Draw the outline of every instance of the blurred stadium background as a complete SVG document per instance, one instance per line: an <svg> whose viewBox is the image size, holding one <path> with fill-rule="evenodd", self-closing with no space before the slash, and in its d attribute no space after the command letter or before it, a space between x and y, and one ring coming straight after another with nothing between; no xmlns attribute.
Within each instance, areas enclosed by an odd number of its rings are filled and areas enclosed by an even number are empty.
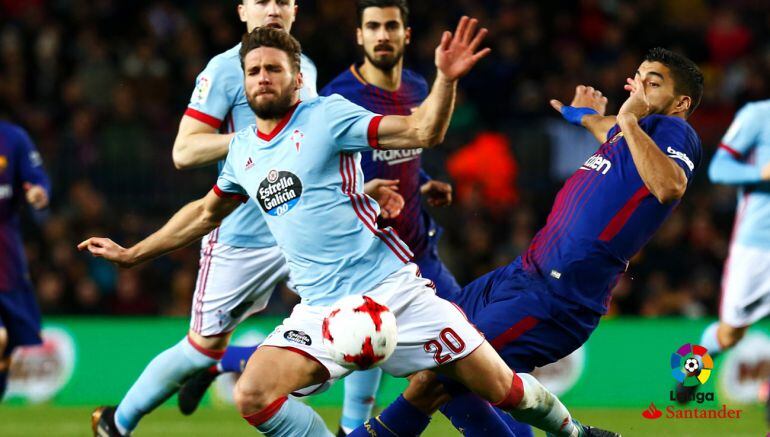
<svg viewBox="0 0 770 437"><path fill-rule="evenodd" d="M107 235L127 245L156 229L178 207L206 192L214 182L215 170L175 171L171 158L172 140L197 76L210 57L236 44L243 30L231 1L0 0L0 112L28 129L41 152L55 192L49 218L41 227L26 220L25 236L31 272L49 331L48 351L29 351L14 369L9 405L0 406L0 435L84 435L89 406L117 401L150 357L177 339L185 331L197 269L198 251L195 245L135 270L120 270L107 263L75 252L75 244L89 235ZM544 220L558 187L597 147L589 134L564 122L547 104L550 97L569 101L577 83L594 85L610 98L608 112L615 111L627 96L621 87L648 48L659 45L685 53L700 65L707 79L703 103L690 120L710 158L737 109L746 102L770 97L770 2L759 0L579 0L412 0L413 39L405 65L433 79L433 51L441 32L463 14L477 17L490 31L491 56L463 80L457 109L445 145L422 155L425 169L437 179L453 181L457 201L451 208L431 210L445 230L441 255L462 284L517 257ZM763 435L767 430L754 394L757 386L770 375L770 339L760 326L750 344L718 361L716 376L709 382L721 402L747 411L743 421L646 421L640 414L653 400L663 410L673 383L668 366L669 355L682 343L698 341L700 331L718 310L722 264L726 256L735 205L735 190L709 184L705 161L680 207L637 258L615 290L611 312L575 363L547 371L561 388L565 402L594 421L630 435ZM319 69L318 88L361 57L354 40L355 18L352 0L298 0L300 11L292 32ZM250 431L225 402L225 393L191 421L168 409L152 415L138 434L214 435L232 423L232 435ZM265 333L297 300L289 290L279 290L265 314L244 328L244 341ZM315 401L334 423L339 392ZM387 402L400 386L395 381L380 401ZM433 435L447 435L449 428L431 428ZM34 385L46 376L50 386Z"/></svg>

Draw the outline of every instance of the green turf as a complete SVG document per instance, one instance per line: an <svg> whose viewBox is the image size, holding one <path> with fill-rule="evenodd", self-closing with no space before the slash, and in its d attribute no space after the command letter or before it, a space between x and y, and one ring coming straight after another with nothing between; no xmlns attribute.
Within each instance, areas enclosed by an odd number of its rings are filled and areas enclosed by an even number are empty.
<svg viewBox="0 0 770 437"><path fill-rule="evenodd" d="M765 436L767 432L760 407L750 407L745 410L745 417L739 420L648 420L641 417L640 411L623 409L574 409L572 413L584 423L600 425L619 432L628 437L640 436L661 437L671 436L682 437L750 437ZM89 418L90 408L38 406L0 406L0 437L55 436L89 436ZM134 435L138 437L209 436L255 436L254 432L240 419L234 409L220 408L204 408L191 417L183 417L172 407L163 407L146 418ZM447 436L458 435L443 417L435 417L425 436ZM331 429L336 430L336 421L339 415L339 408L317 408Z"/></svg>

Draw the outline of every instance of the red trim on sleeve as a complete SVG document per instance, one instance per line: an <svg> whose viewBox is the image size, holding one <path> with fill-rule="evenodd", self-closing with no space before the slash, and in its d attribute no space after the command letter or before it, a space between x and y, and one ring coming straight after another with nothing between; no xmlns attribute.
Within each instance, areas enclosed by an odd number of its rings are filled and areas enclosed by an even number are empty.
<svg viewBox="0 0 770 437"><path fill-rule="evenodd" d="M216 129L219 129L222 123L222 120L192 108L188 107L183 115L191 117L208 125Z"/></svg>
<svg viewBox="0 0 770 437"><path fill-rule="evenodd" d="M274 401L263 409L255 413L248 415L242 416L249 424L255 427L260 425L264 423L273 417L279 411L282 406L287 400L287 396L282 396Z"/></svg>
<svg viewBox="0 0 770 437"><path fill-rule="evenodd" d="M242 203L246 203L249 197L239 193L230 193L222 191L217 185L213 185L213 190L216 195L221 198L226 198L238 200Z"/></svg>
<svg viewBox="0 0 770 437"><path fill-rule="evenodd" d="M642 186L626 203L615 215L609 222L599 236L599 240L604 241L610 241L619 232L629 219L644 198L650 193L646 186Z"/></svg>
<svg viewBox="0 0 770 437"><path fill-rule="evenodd" d="M207 349L195 343L193 339L188 335L187 337L188 341L197 351L206 356L213 359L217 360L221 360L225 353L225 349L218 350L214 349Z"/></svg>
<svg viewBox="0 0 770 437"><path fill-rule="evenodd" d="M367 131L367 137L369 146L375 149L380 149L378 141L378 131L380 123L383 117L382 115L377 115L371 119Z"/></svg>
<svg viewBox="0 0 770 437"><path fill-rule="evenodd" d="M738 159L743 159L743 155L739 152L726 144L722 143L720 143L718 147L728 152L733 158Z"/></svg>

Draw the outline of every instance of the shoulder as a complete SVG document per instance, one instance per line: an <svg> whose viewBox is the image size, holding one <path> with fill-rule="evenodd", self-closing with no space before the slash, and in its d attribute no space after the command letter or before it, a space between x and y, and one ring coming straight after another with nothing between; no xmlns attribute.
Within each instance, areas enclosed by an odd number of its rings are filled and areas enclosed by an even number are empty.
<svg viewBox="0 0 770 437"><path fill-rule="evenodd" d="M339 94L350 90L359 83L353 74L350 67L342 72L329 82L320 92L321 95L328 96L336 93Z"/></svg>
<svg viewBox="0 0 770 437"><path fill-rule="evenodd" d="M420 74L412 70L405 68L402 73L402 81L407 84L427 93L429 87L426 79Z"/></svg>
<svg viewBox="0 0 770 437"><path fill-rule="evenodd" d="M24 145L30 142L29 136L25 130L20 126L6 121L0 121L0 135L8 139L10 144L19 145Z"/></svg>
<svg viewBox="0 0 770 437"><path fill-rule="evenodd" d="M240 47L240 43L232 48L211 58L202 73L203 74L231 77L241 79L242 73L240 62L240 57L239 53Z"/></svg>
<svg viewBox="0 0 770 437"><path fill-rule="evenodd" d="M656 131L665 130L680 131L694 134L694 130L687 121L679 117L656 114L652 114L642 119L639 124L646 131Z"/></svg>
<svg viewBox="0 0 770 437"><path fill-rule="evenodd" d="M300 54L301 68L304 70L306 67L315 70L317 69L315 63L312 61L313 60L303 53Z"/></svg>
<svg viewBox="0 0 770 437"><path fill-rule="evenodd" d="M254 132L256 128L254 124L250 124L242 129L237 131L234 135L230 142L230 151L236 150L241 147L249 144L254 136Z"/></svg>
<svg viewBox="0 0 770 437"><path fill-rule="evenodd" d="M762 117L764 116L766 119L770 113L770 100L761 100L763 101L758 101L746 103L737 113L738 117L750 118L752 119Z"/></svg>

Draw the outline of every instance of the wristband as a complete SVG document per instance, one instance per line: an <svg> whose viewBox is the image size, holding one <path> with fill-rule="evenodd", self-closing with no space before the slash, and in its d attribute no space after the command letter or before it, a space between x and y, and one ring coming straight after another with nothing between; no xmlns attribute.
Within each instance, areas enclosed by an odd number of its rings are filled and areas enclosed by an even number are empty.
<svg viewBox="0 0 770 437"><path fill-rule="evenodd" d="M582 118L586 115L594 115L599 113L595 110L587 107L583 107L563 106L561 112L564 119L570 123L577 126L582 126Z"/></svg>

